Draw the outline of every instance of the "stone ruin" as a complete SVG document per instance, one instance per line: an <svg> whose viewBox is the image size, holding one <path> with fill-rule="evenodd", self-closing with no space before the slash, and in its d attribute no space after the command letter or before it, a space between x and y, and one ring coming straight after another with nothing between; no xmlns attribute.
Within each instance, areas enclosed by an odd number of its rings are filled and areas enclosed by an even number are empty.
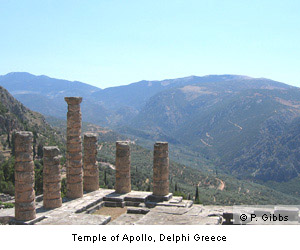
<svg viewBox="0 0 300 250"><path fill-rule="evenodd" d="M34 189L34 177L35 179L33 156L33 133L26 131L15 132L15 208L0 209L0 224L76 225L97 225L101 224L120 225L166 225L183 224L188 225L211 224L265 224L264 222L240 221L240 213L247 214L254 213L258 214L267 213L285 213L292 219L285 224L300 224L299 208L265 208L210 206L194 205L192 201L173 196L169 191L169 151L167 142L158 142L154 143L153 164L153 192L137 191L131 191L131 176L130 147L128 141L116 141L116 155L115 190L99 188L99 170L96 159L97 153L97 136L92 133L85 133L83 139L83 156L82 152L81 127L81 113L80 109L81 97L66 97L65 100L68 104L67 123L67 150L66 154L67 182L67 198L61 199L61 177L60 154L58 147L46 145L43 149L43 162L44 166L43 177L43 195L36 197ZM110 215L95 212L101 211L102 207L114 207L125 208L126 205L127 212L120 215L112 221Z"/></svg>
<svg viewBox="0 0 300 250"><path fill-rule="evenodd" d="M80 104L82 101L82 97L64 97L68 105L67 120L67 143L66 162L67 192L66 197L70 199L75 199L83 197L84 192L92 192L99 189L99 169L96 161L97 149L97 135L90 133L85 133L83 145L84 157L82 162L81 118ZM15 148L16 153L15 170L15 178L16 182L15 195L15 219L18 221L29 221L36 218L34 182L34 171L33 154L32 145L33 137L32 132L22 131L15 133ZM61 179L60 152L58 147L50 146L43 147L43 160L44 164L43 179L43 207L47 209L52 209L62 207L61 188ZM161 201L168 200L173 196L169 192L169 167L168 142L157 142L154 146L153 173L153 192L148 198L153 201ZM131 193L130 154L130 147L128 142L124 141L116 141L116 162L115 185L115 190L114 195ZM115 202L115 199L111 197L105 197L107 202Z"/></svg>
<svg viewBox="0 0 300 250"><path fill-rule="evenodd" d="M61 172L59 151L58 147L49 146L43 148L43 162L44 166L43 173L43 206L50 209L55 208L62 206L61 190Z"/></svg>
<svg viewBox="0 0 300 250"><path fill-rule="evenodd" d="M79 198L83 196L83 182L82 159L82 152L81 129L81 117L80 104L83 98L79 97L65 97L65 101L66 101L68 105L67 120L67 150L66 154L67 174L67 198Z"/></svg>
<svg viewBox="0 0 300 250"><path fill-rule="evenodd" d="M31 132L24 131L20 132L16 132L15 135L15 220L31 220L36 218L35 203L34 178L35 176L34 170L33 153L32 143L33 139L33 135Z"/></svg>

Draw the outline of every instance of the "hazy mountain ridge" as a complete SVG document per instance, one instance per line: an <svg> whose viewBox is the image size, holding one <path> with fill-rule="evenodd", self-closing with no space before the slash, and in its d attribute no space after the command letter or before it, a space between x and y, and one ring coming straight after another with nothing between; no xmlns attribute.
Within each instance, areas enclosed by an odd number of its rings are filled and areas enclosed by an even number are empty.
<svg viewBox="0 0 300 250"><path fill-rule="evenodd" d="M130 125L135 128L153 134L153 138L172 137L177 143L189 146L194 150L203 154L209 155L218 160L217 164L226 170L232 172L240 177L244 177L258 179L283 181L297 176L300 172L298 166L293 159L297 156L287 157L285 162L281 160L272 167L266 163L273 157L277 158L275 151L267 153L269 160L256 158L255 154L249 156L249 150L255 152L250 148L256 148L257 141L270 143L285 132L294 119L300 117L300 93L299 89L280 84L270 85L269 79L267 85L260 83L249 89L242 88L238 91L219 91L215 86L215 89L196 89L196 94L192 97L182 92L182 88L173 89L159 93L151 98L139 115L135 117ZM247 162L236 159L242 159L247 156L252 159L252 172L247 164L241 164ZM268 126L274 127L272 132L266 133ZM267 147L259 147L263 151L269 151ZM299 146L293 154L300 153ZM291 153L287 147L285 153ZM238 163L231 167L236 160ZM197 87L195 84L190 86Z"/></svg>
<svg viewBox="0 0 300 250"><path fill-rule="evenodd" d="M293 122L300 114L300 92L298 88L279 82L263 78L254 78L236 75L213 75L200 77L195 76L159 81L142 81L123 86L104 89L100 89L84 84L59 80L61 89L67 89L74 84L74 89L80 92L63 92L52 95L47 84L55 79L42 77L26 76L30 79L34 78L36 83L40 84L40 90L46 84L45 91L41 94L20 94L28 84L22 83L23 73L9 74L11 82L5 82L5 86L10 85L14 92L16 97L31 108L47 115L59 117L65 119L67 106L63 99L64 95L71 94L83 96L82 111L84 121L92 122L102 126L109 126L129 135L148 140L166 140L178 147L185 146L205 157L215 161L216 165L228 172L244 178L281 181L290 179L300 174L296 154L300 152L299 147L292 150L288 147L282 149L287 154L293 156L280 159L281 155L276 153L275 147L266 145L279 143L281 136L286 136L286 140L290 140L294 135L290 127ZM8 75L0 77L0 85L2 81ZM261 154L256 150L260 148Z"/></svg>
<svg viewBox="0 0 300 250"><path fill-rule="evenodd" d="M64 140L60 132L54 129L46 122L44 117L40 114L36 112L32 111L26 107L21 103L14 98L7 90L0 86L0 163L5 158L9 157L12 149L13 149L13 132L15 131L24 130L33 132L34 139L33 143L36 154L38 147L42 148L41 145L56 145L61 146Z"/></svg>
<svg viewBox="0 0 300 250"><path fill-rule="evenodd" d="M106 124L107 122L108 112L104 107L91 100L90 96L94 92L101 89L84 83L75 81L73 82L65 80L51 78L46 76L37 76L27 73L14 72L0 77L0 85L4 87L20 101L29 108L45 115L58 117L62 118L66 118L67 105L63 98L66 96L82 96L83 98L82 108L83 112L83 119L87 121L91 121L95 123ZM95 116L93 112L97 112L99 115Z"/></svg>
<svg viewBox="0 0 300 250"><path fill-rule="evenodd" d="M300 200L297 193L292 196L278 192L264 186L246 181L241 181L229 176L218 173L203 173L202 171L196 170L184 165L171 161L170 171L171 181L171 189L174 193L175 184L184 195L190 194L193 195L196 185L199 185L200 197L201 201L205 204L224 204L228 205L237 204L277 204L281 202L288 204L298 204ZM51 141L53 145L57 145L57 141L53 140L53 134L59 132L51 128L45 121L42 115L31 111L17 101L5 90L1 87L1 108L6 114L9 110L14 111L20 108L21 112L14 113L18 121L23 119L20 115L31 117L38 121L32 124L29 120L24 126L16 127L16 129L23 129L35 131L39 143L42 138L43 145L47 145L47 141ZM133 171L132 176L133 186L139 190L144 190L150 187L152 172L152 152L133 144L132 146L132 163ZM83 130L88 130L100 133L99 138L102 145L100 152L100 159L114 164L114 150L115 140L125 138L113 132L91 124L83 123ZM60 137L63 137L66 127L65 121L54 118L49 118L50 121L61 129ZM110 184L113 188L113 180L114 173L107 169L108 176L111 180ZM224 190L220 190L220 178L225 184ZM41 167L37 172L37 176L41 176ZM40 189L43 183L38 182ZM99 177L103 178L103 172ZM2 100L10 100L4 102ZM48 134L43 133L48 131Z"/></svg>
<svg viewBox="0 0 300 250"><path fill-rule="evenodd" d="M45 121L42 115L39 114L28 109L13 97L7 90L0 86L0 105L1 109L0 114L0 134L9 133L14 130L19 130L23 129L27 126L32 127L36 127L41 126L45 130L50 129L49 125Z"/></svg>
<svg viewBox="0 0 300 250"><path fill-rule="evenodd" d="M13 95L29 93L30 94L41 94L53 98L57 96L70 95L74 96L83 95L87 95L96 91L100 90L100 89L91 85L76 81L69 81L61 79L50 78L50 77L44 75L36 76L29 73L23 72L13 72L2 76L0 76L0 84L5 88Z"/></svg>

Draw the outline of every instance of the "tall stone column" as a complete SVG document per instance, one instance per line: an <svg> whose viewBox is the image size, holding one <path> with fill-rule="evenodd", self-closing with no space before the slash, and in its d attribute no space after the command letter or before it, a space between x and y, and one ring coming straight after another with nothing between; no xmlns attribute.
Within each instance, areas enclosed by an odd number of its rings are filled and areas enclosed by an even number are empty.
<svg viewBox="0 0 300 250"><path fill-rule="evenodd" d="M156 142L154 146L153 170L153 195L158 196L165 196L169 194L169 164L168 147L168 143L166 142Z"/></svg>
<svg viewBox="0 0 300 250"><path fill-rule="evenodd" d="M15 133L14 137L15 153L15 220L26 221L31 220L36 218L35 202L34 179L35 175L34 173L33 150L32 146L33 136L32 132L22 131Z"/></svg>
<svg viewBox="0 0 300 250"><path fill-rule="evenodd" d="M116 175L115 188L115 192L120 194L125 193L131 192L131 184L130 165L131 167L130 160L130 150L129 143L124 141L117 141L116 144Z"/></svg>
<svg viewBox="0 0 300 250"><path fill-rule="evenodd" d="M58 147L51 146L43 147L43 206L46 208L56 208L62 206L61 189L61 172L59 151Z"/></svg>
<svg viewBox="0 0 300 250"><path fill-rule="evenodd" d="M75 198L79 198L83 196L83 186L82 163L82 152L81 129L81 117L80 104L82 101L82 97L65 97L65 101L68 103L67 124L67 150L66 157L67 163L66 161L67 167L67 192L66 196L71 199Z"/></svg>
<svg viewBox="0 0 300 250"><path fill-rule="evenodd" d="M84 133L84 156L83 160L84 182L84 191L94 191L99 189L99 171L98 166L96 161L97 151L97 136L94 134L90 133L86 133L85 135Z"/></svg>

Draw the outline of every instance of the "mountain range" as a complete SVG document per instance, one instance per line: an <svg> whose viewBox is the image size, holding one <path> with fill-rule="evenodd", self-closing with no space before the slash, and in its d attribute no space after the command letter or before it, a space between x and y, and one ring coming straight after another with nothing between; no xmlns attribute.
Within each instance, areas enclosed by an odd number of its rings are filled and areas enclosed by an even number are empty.
<svg viewBox="0 0 300 250"><path fill-rule="evenodd" d="M33 132L34 137L33 141L35 172L35 190L37 195L43 193L43 171L42 148L46 145L55 145L59 147L62 154L61 163L63 167L62 194L65 195L65 155L66 121L55 117L47 117L47 121L42 115L27 108L13 97L9 92L2 87L0 87L0 171L0 192L14 195L14 179L13 134L13 130L28 130ZM300 199L299 194L295 191L299 185L299 180L294 180L288 183L286 187L277 183L268 183L270 187L245 180L239 180L235 177L217 172L204 172L170 160L170 191L176 196L181 196L195 200L195 186L199 192L200 200L201 204L217 204L222 205L245 204L300 204ZM99 179L101 187L114 189L115 175L115 141L129 139L124 136L116 133L108 129L89 123L83 122L82 132L93 132L98 134L99 151L97 157L100 170L99 173ZM133 190L143 190L151 191L152 187L152 174L153 152L138 145L133 140L130 145L131 151L131 180ZM48 121L54 126L49 126ZM276 185L277 191L272 186Z"/></svg>
<svg viewBox="0 0 300 250"><path fill-rule="evenodd" d="M26 106L47 116L53 116L65 119L67 106L62 97L69 96L83 96L82 108L83 120L111 128L119 132L137 139L146 145L147 141L162 140L168 140L178 154L178 158L183 164L188 157L191 161L197 162L200 158L204 160L193 167L204 169L207 164L223 172L240 178L258 181L289 181L298 176L300 172L300 142L299 138L300 124L300 89L283 83L264 78L252 78L247 76L233 75L212 75L200 77L195 76L159 81L142 81L123 86L101 89L84 83L55 79L45 76L35 76L28 73L10 73L0 77L0 85L6 88L9 92Z"/></svg>

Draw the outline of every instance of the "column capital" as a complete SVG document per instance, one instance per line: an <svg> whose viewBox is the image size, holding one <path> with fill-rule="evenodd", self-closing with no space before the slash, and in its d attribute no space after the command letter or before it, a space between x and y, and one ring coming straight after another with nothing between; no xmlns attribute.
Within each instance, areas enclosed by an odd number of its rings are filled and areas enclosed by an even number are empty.
<svg viewBox="0 0 300 250"><path fill-rule="evenodd" d="M97 134L95 133L87 132L85 133L84 134L84 138L91 139L95 139L96 138L97 140Z"/></svg>
<svg viewBox="0 0 300 250"><path fill-rule="evenodd" d="M76 105L81 103L82 101L82 97L66 97L64 98L68 105Z"/></svg>
<svg viewBox="0 0 300 250"><path fill-rule="evenodd" d="M44 146L43 148L43 152L44 156L58 156L60 152L59 148L56 146Z"/></svg>

